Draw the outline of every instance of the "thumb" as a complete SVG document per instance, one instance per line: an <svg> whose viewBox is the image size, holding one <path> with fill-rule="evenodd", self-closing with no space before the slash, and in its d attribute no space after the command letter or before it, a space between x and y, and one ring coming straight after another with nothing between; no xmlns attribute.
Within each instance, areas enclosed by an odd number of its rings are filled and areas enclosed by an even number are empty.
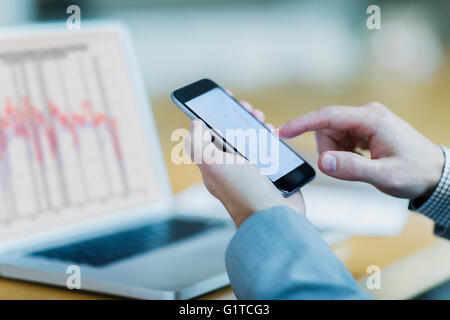
<svg viewBox="0 0 450 320"><path fill-rule="evenodd" d="M328 151L321 154L318 160L319 169L324 173L335 178L344 180L370 182L376 179L379 171L377 161L369 159L352 152L336 151Z"/></svg>

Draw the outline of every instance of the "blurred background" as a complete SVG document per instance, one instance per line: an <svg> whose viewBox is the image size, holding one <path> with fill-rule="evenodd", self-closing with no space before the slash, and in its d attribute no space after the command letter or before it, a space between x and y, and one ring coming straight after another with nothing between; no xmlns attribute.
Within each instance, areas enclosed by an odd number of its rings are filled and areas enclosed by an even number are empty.
<svg viewBox="0 0 450 320"><path fill-rule="evenodd" d="M171 105L168 96L173 89L206 76L233 91L239 99L248 100L266 113L267 119L279 126L289 118L322 106L331 104L360 105L374 100L382 102L438 144L450 144L450 129L448 122L450 115L450 53L449 49L450 31L450 2L445 0L426 1L320 0L107 0L83 1L67 0L1 0L0 5L0 25L11 26L34 22L55 21L64 22L68 16L65 9L73 3L81 7L81 22L93 19L119 19L126 23L131 31L159 127L161 141L168 140L173 129L188 126L188 119ZM381 7L381 30L370 30L366 27L367 7L375 3ZM316 155L313 135L308 134L292 142L313 162ZM181 174L187 168L173 167L170 172L178 177L175 187L177 192L192 182L190 176L196 176ZM167 157L172 145L163 143Z"/></svg>
<svg viewBox="0 0 450 320"><path fill-rule="evenodd" d="M268 120L277 126L293 117L325 105L360 105L376 100L386 105L424 134L438 144L450 146L450 0L423 1L389 0L320 0L101 0L79 1L71 0L1 0L0 5L0 26L12 26L36 22L57 21L64 23L68 16L65 9L73 3L81 7L81 23L93 19L120 19L130 28L153 108L174 191L178 192L201 178L194 166L174 166L170 160L170 151L175 142L170 142L170 135L174 128L189 127L189 120L169 100L170 91L190 82L207 77L232 90L238 99L250 101L254 106L263 110ZM422 238L419 232L411 232L397 244L403 248L409 246L416 249L431 241L431 223L421 221L417 226L427 223L428 234ZM314 134L306 134L291 142L312 163L316 163ZM366 25L368 6L374 4L381 7L381 30L369 30ZM449 283L434 296L430 293L425 298L450 297ZM346 266L362 262L356 258ZM374 246L380 247L380 242L374 242ZM369 242L364 242L364 251Z"/></svg>

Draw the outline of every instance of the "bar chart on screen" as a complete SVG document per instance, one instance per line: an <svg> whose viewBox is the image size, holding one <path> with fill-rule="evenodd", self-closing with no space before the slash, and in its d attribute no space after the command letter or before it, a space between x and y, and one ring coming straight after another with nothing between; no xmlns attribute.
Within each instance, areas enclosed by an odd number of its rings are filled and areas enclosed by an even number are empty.
<svg viewBox="0 0 450 320"><path fill-rule="evenodd" d="M120 65L120 57L111 53L107 45L89 45L78 43L61 46L48 46L35 49L9 50L0 54L0 226L8 226L22 220L36 220L43 216L54 216L86 210L91 206L98 208L114 202L126 204L126 199L149 191L143 170L136 171L146 159L136 163L141 147L138 142L140 133L136 128L138 121L133 105L124 106L124 102L131 95L124 86L123 71ZM106 59L101 50L110 52Z"/></svg>

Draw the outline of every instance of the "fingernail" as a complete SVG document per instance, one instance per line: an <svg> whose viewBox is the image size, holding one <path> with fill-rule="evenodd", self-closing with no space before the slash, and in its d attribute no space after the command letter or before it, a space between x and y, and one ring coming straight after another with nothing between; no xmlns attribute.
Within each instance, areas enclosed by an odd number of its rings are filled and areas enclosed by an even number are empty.
<svg viewBox="0 0 450 320"><path fill-rule="evenodd" d="M325 154L322 159L322 165L323 169L327 172L332 172L336 170L337 165L337 161L335 157L329 154Z"/></svg>

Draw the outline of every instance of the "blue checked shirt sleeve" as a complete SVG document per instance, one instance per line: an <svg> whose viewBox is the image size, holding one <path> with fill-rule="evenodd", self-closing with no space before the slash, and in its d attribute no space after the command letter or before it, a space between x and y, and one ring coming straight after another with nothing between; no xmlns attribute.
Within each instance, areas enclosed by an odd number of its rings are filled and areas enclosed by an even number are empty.
<svg viewBox="0 0 450 320"><path fill-rule="evenodd" d="M445 156L445 160L444 169L440 180L436 188L428 199L416 199L411 201L409 205L409 209L422 213L435 221L435 233L446 238L450 239L450 149L441 146Z"/></svg>

